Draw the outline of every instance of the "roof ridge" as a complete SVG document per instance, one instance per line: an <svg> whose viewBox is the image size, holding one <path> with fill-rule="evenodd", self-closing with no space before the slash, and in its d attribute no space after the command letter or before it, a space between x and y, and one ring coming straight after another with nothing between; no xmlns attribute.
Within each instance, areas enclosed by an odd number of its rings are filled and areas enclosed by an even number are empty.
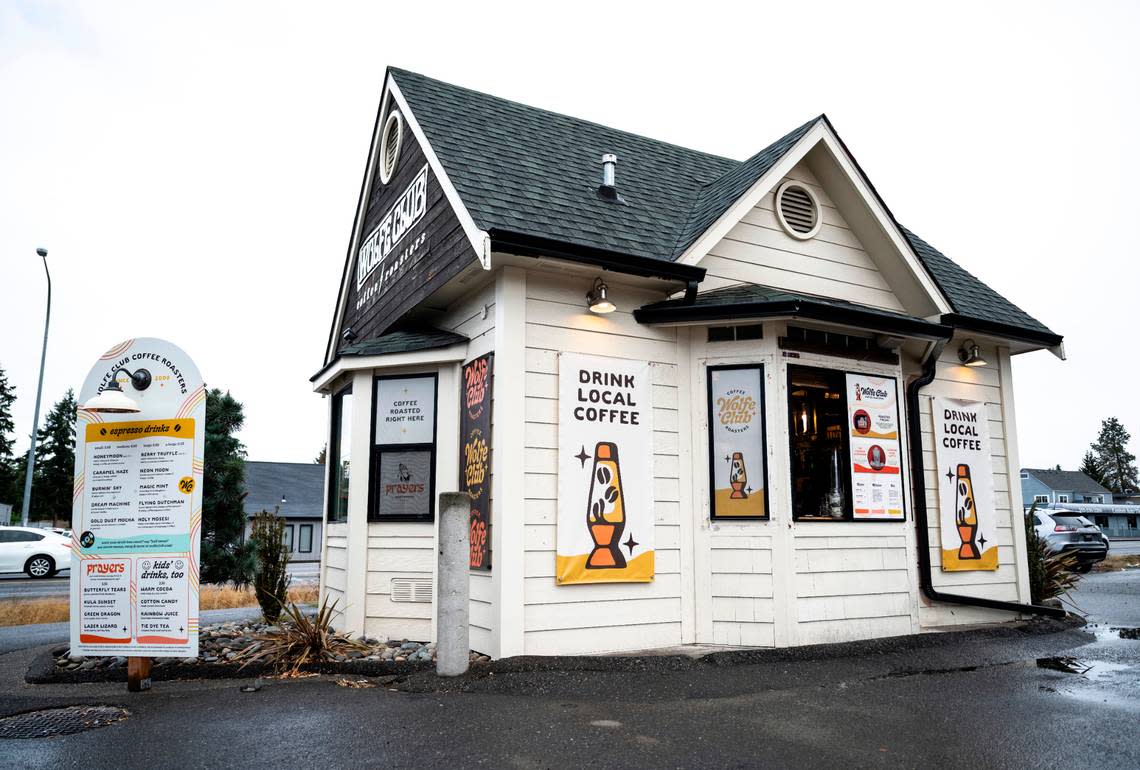
<svg viewBox="0 0 1140 770"><path fill-rule="evenodd" d="M459 90L498 102L516 106L584 124L590 125L637 139L682 150L686 152L699 154L713 160L726 161L738 164L747 162L672 142L637 133L610 125L537 106L442 80L417 72L389 65L389 72L415 77L450 88Z"/></svg>

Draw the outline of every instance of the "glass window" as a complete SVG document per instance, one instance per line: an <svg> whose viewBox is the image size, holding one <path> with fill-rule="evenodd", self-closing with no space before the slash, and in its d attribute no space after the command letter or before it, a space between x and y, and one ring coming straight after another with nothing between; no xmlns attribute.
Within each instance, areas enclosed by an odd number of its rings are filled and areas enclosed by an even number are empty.
<svg viewBox="0 0 1140 770"><path fill-rule="evenodd" d="M370 461L369 521L393 520L430 521L434 514L434 480L436 460L436 418L437 374L430 374L376 378L373 395L374 413L374 438Z"/></svg>
<svg viewBox="0 0 1140 770"><path fill-rule="evenodd" d="M793 519L805 521L904 521L905 517L900 421L897 381L893 378L804 366L788 366L788 407Z"/></svg>
<svg viewBox="0 0 1140 770"><path fill-rule="evenodd" d="M298 552L303 553L312 553L313 524L300 524L298 534Z"/></svg>
<svg viewBox="0 0 1140 770"><path fill-rule="evenodd" d="M1099 515L1095 517L1097 526L1101 528L1108 528L1109 526L1108 517Z"/></svg>
<svg viewBox="0 0 1140 770"><path fill-rule="evenodd" d="M710 512L712 518L737 519L768 519L766 500L766 447L763 388L764 384L763 368L757 365L708 367L708 391Z"/></svg>
<svg viewBox="0 0 1140 770"><path fill-rule="evenodd" d="M350 479L351 405L352 390L350 385L333 396L329 449L327 453L329 480L329 499L326 519L331 522L342 522L347 520Z"/></svg>
<svg viewBox="0 0 1140 770"><path fill-rule="evenodd" d="M286 550L291 553L293 550L293 533L294 527L291 523L285 526L283 533L283 542Z"/></svg>
<svg viewBox="0 0 1140 770"><path fill-rule="evenodd" d="M1127 518L1127 527L1130 529L1137 529L1137 516L1133 515L1129 515Z"/></svg>
<svg viewBox="0 0 1140 770"><path fill-rule="evenodd" d="M1067 495L1058 495L1057 500L1060 503L1068 503L1069 501L1069 496Z"/></svg>
<svg viewBox="0 0 1140 770"><path fill-rule="evenodd" d="M1048 503L1048 495L1043 494L1039 494L1034 496L1034 503Z"/></svg>
<svg viewBox="0 0 1140 770"><path fill-rule="evenodd" d="M0 542L36 542L45 539L43 534L21 530L0 530Z"/></svg>

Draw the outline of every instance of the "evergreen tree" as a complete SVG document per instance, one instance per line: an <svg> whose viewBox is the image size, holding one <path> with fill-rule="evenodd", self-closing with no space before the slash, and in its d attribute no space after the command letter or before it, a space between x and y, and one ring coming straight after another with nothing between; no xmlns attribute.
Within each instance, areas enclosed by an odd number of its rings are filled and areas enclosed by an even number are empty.
<svg viewBox="0 0 1140 770"><path fill-rule="evenodd" d="M43 520L50 519L54 527L71 521L75 459L75 433L77 405L73 390L68 389L64 397L57 401L45 418L44 425L37 433L36 455L33 482L32 504L29 513L29 519Z"/></svg>
<svg viewBox="0 0 1140 770"><path fill-rule="evenodd" d="M1106 487L1105 478L1098 464L1097 459L1091 449L1084 454L1079 470L1086 475L1102 485Z"/></svg>
<svg viewBox="0 0 1140 770"><path fill-rule="evenodd" d="M16 486L17 468L19 461L15 454L15 441L12 435L15 428L11 411L15 398L15 388L8 381L5 371L0 366L0 503L12 504L16 511L17 493Z"/></svg>
<svg viewBox="0 0 1140 770"><path fill-rule="evenodd" d="M1097 439L1092 445L1091 450L1095 457L1096 465L1101 471L1106 486L1114 492L1123 492L1129 489L1136 490L1140 485L1137 480L1137 468L1135 464L1135 456L1127 451L1127 445L1130 440L1130 434L1115 416L1102 421L1101 429Z"/></svg>
<svg viewBox="0 0 1140 770"><path fill-rule="evenodd" d="M321 450L315 458L313 462L319 465L323 465L326 463L327 449L327 445L321 447Z"/></svg>
<svg viewBox="0 0 1140 770"><path fill-rule="evenodd" d="M245 492L245 447L235 435L244 423L243 407L228 393L213 388L207 395L204 458L201 581L246 584L252 579L256 567L252 542L243 542L246 519L243 507Z"/></svg>

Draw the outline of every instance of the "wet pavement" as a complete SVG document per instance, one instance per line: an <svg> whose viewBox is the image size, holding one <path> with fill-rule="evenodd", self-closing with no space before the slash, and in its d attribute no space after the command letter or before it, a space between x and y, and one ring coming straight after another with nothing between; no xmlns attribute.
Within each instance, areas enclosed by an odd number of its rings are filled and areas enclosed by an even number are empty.
<svg viewBox="0 0 1140 770"><path fill-rule="evenodd" d="M1140 570L1088 576L1079 593L1080 600L1102 613L1088 629L1006 628L779 653L748 663L730 653L695 663L626 665L614 670L557 670L520 664L457 680L440 680L429 674L373 680L360 687L338 686L334 677L269 682L241 693L241 681L158 683L152 692L128 697L122 685L30 686L18 680L38 651L31 649L0 655L0 714L75 703L126 707L130 715L105 727L57 737L0 741L0 767L139 767L173 759L182 767L269 766L316 763L334 767L607 767L1020 766L1140 767L1140 642L1126 629L1140 627L1132 599L1140 594Z"/></svg>

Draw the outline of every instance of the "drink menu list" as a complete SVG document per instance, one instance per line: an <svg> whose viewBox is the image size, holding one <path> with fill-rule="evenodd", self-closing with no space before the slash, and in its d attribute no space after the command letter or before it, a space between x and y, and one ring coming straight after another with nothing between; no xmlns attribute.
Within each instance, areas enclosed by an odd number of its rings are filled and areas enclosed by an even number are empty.
<svg viewBox="0 0 1140 770"><path fill-rule="evenodd" d="M80 638L83 643L177 645L189 642L190 519L194 481L193 469L195 422L192 418L91 424L86 426L84 495L78 531L81 557L80 582Z"/></svg>
<svg viewBox="0 0 1140 770"><path fill-rule="evenodd" d="M896 380L888 377L875 377L863 374L847 373L848 426L850 445L853 514L855 519L901 520L905 518Z"/></svg>

